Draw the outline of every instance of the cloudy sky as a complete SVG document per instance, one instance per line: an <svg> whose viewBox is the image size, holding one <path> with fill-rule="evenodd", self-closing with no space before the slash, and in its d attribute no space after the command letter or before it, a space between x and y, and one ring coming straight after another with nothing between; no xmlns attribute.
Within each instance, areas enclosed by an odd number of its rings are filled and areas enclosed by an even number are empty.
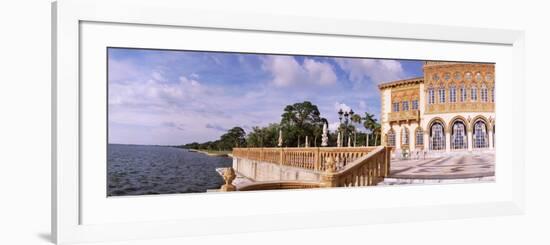
<svg viewBox="0 0 550 245"><path fill-rule="evenodd" d="M108 52L109 124L109 143L174 145L215 140L228 129L235 126L242 126L248 133L253 126L265 126L273 122L279 122L284 106L298 102L310 101L318 106L322 116L328 119L331 129L336 128L338 120L337 110L351 108L362 115L367 111L375 114L379 119L380 105L380 97L377 86L380 82L419 76L422 76L422 61L416 61L305 56L272 55L133 49L109 48Z"/></svg>

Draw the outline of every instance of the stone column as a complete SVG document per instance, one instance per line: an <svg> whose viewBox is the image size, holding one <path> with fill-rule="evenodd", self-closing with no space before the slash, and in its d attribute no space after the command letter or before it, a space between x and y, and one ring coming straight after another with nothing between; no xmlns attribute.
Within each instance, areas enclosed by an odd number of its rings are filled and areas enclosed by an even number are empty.
<svg viewBox="0 0 550 245"><path fill-rule="evenodd" d="M413 151L417 149L415 149L416 147L416 128L412 129L414 130L409 130L409 140L410 150Z"/></svg>
<svg viewBox="0 0 550 245"><path fill-rule="evenodd" d="M493 134L492 130L489 130L488 133L489 145L489 149L493 149Z"/></svg>
<svg viewBox="0 0 550 245"><path fill-rule="evenodd" d="M445 146L446 152L450 152L451 151L450 144L451 146L450 141L451 136L450 132L445 132Z"/></svg>
<svg viewBox="0 0 550 245"><path fill-rule="evenodd" d="M423 139L424 143L424 151L427 151L425 152L429 151L429 133L428 131L424 131L424 135Z"/></svg>
<svg viewBox="0 0 550 245"><path fill-rule="evenodd" d="M394 127L395 137L396 135L395 140L395 148L400 150L401 148L401 128L399 125L399 128L398 126L396 130Z"/></svg>
<svg viewBox="0 0 550 245"><path fill-rule="evenodd" d="M473 149L473 140L472 131L470 130L467 131L468 151L472 151Z"/></svg>

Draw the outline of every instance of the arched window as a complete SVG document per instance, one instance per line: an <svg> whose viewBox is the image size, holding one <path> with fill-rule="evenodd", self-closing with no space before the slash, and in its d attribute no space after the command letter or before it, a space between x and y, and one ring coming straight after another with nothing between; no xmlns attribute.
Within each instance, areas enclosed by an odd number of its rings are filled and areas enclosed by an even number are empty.
<svg viewBox="0 0 550 245"><path fill-rule="evenodd" d="M491 89L491 102L493 102L494 104L495 98L495 90L494 85Z"/></svg>
<svg viewBox="0 0 550 245"><path fill-rule="evenodd" d="M477 101L477 86L474 84L472 84L471 89L471 101Z"/></svg>
<svg viewBox="0 0 550 245"><path fill-rule="evenodd" d="M434 104L435 102L435 93L433 88L431 86L428 90L428 104Z"/></svg>
<svg viewBox="0 0 550 245"><path fill-rule="evenodd" d="M393 147L395 146L396 138L395 134L393 130L394 129L390 129L387 134L387 138L388 142L387 141L388 146L392 146Z"/></svg>
<svg viewBox="0 0 550 245"><path fill-rule="evenodd" d="M443 124L439 122L434 122L436 123L433 123L430 129L430 150L441 150L445 149L445 140L444 129Z"/></svg>
<svg viewBox="0 0 550 245"><path fill-rule="evenodd" d="M409 132L407 128L403 127L402 129L401 136L401 145L409 145Z"/></svg>
<svg viewBox="0 0 550 245"><path fill-rule="evenodd" d="M399 102L393 102L393 110L394 112L398 112L399 110Z"/></svg>
<svg viewBox="0 0 550 245"><path fill-rule="evenodd" d="M474 142L474 148L484 148L488 147L488 141L487 128L485 122L481 120L478 120L474 125L474 136L473 134Z"/></svg>
<svg viewBox="0 0 550 245"><path fill-rule="evenodd" d="M460 88L460 102L465 102L467 99L467 91L465 85L462 85Z"/></svg>
<svg viewBox="0 0 550 245"><path fill-rule="evenodd" d="M411 105L412 103L412 110L418 110L418 99L413 99L415 100L412 100Z"/></svg>
<svg viewBox="0 0 550 245"><path fill-rule="evenodd" d="M453 84L450 88L450 101L451 103L455 103L456 101L456 86L454 85Z"/></svg>
<svg viewBox="0 0 550 245"><path fill-rule="evenodd" d="M493 133L492 131L493 135L493 143L492 141L493 145L493 149L495 146L495 140L496 142L495 134L495 128L496 128L493 122Z"/></svg>
<svg viewBox="0 0 550 245"><path fill-rule="evenodd" d="M452 129L451 142L451 148L454 149L466 149L467 147L467 140L466 127L464 123L465 122L459 121L458 120L453 123Z"/></svg>
<svg viewBox="0 0 550 245"><path fill-rule="evenodd" d="M445 97L446 93L445 88L442 84L438 90L439 102L440 103L445 103L446 99Z"/></svg>
<svg viewBox="0 0 550 245"><path fill-rule="evenodd" d="M402 104L402 110L404 111L408 111L409 109L409 101L403 101Z"/></svg>
<svg viewBox="0 0 550 245"><path fill-rule="evenodd" d="M423 139L424 134L423 130L419 127L416 129L415 136L415 140L416 138L415 145L418 146L422 146L424 141L424 137Z"/></svg>
<svg viewBox="0 0 550 245"><path fill-rule="evenodd" d="M488 102L488 90L485 84L483 84L481 88L481 100L484 102Z"/></svg>

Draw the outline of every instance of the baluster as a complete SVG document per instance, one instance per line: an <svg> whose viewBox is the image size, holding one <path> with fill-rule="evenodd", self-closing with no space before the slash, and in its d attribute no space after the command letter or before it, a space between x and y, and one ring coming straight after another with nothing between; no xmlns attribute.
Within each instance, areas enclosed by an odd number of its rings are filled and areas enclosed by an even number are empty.
<svg viewBox="0 0 550 245"><path fill-rule="evenodd" d="M363 169L364 167L364 175L365 179L364 186L368 186L369 177L368 174L368 167L364 166Z"/></svg>
<svg viewBox="0 0 550 245"><path fill-rule="evenodd" d="M367 184L365 185L369 186L372 180L372 176L370 174L370 170L367 165Z"/></svg>
<svg viewBox="0 0 550 245"><path fill-rule="evenodd" d="M361 167L361 171L362 181L361 186L365 186L366 184L365 169L364 167Z"/></svg>

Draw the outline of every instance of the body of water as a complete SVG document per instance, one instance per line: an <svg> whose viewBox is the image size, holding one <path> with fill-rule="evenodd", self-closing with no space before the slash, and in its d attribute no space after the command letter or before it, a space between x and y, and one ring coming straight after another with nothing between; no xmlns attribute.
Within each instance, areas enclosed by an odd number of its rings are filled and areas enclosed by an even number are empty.
<svg viewBox="0 0 550 245"><path fill-rule="evenodd" d="M108 149L107 172L107 196L114 196L179 193L191 193L206 192L207 189L218 189L223 183L223 179L214 169L224 167L228 167L232 165L232 159L229 157L212 157L201 153L191 152L185 149L159 146L121 145L113 144L109 144Z"/></svg>

